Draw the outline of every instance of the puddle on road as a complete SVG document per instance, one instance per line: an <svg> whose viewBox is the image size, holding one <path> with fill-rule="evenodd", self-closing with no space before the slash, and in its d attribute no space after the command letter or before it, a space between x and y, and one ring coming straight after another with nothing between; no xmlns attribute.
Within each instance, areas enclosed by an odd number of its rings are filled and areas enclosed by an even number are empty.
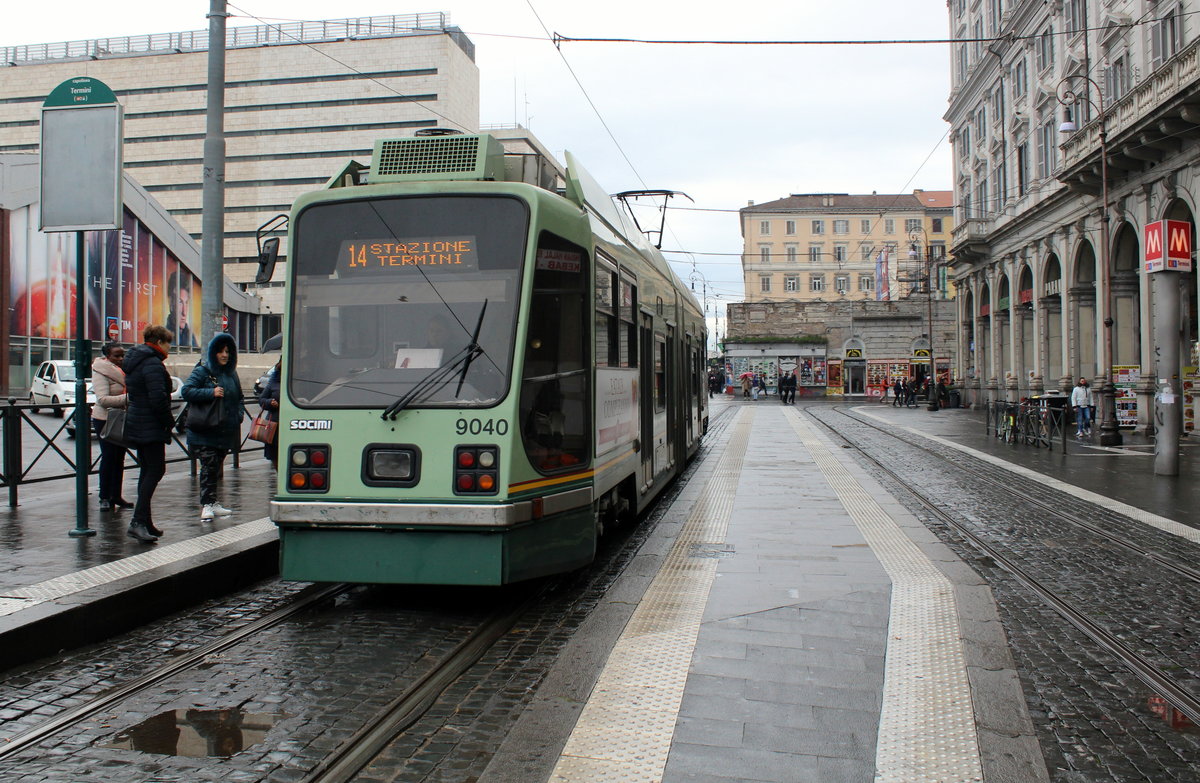
<svg viewBox="0 0 1200 783"><path fill-rule="evenodd" d="M1165 698L1156 694L1147 698L1147 705L1151 713L1169 725L1173 730L1192 735L1200 735L1200 728L1184 713L1170 704Z"/></svg>
<svg viewBox="0 0 1200 783"><path fill-rule="evenodd" d="M273 725L286 716L282 714L260 713L248 713L236 708L221 709L179 709L161 713L117 734L112 741L100 746L108 748L129 749L164 755L192 757L229 757L261 741Z"/></svg>

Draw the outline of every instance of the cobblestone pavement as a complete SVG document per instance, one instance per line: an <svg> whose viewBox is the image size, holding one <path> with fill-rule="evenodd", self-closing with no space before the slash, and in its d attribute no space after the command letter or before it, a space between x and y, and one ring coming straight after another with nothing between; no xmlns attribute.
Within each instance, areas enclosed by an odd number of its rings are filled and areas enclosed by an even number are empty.
<svg viewBox="0 0 1200 783"><path fill-rule="evenodd" d="M1144 558L1073 526L1065 517L1075 513L1131 540L1150 551L1188 563L1198 562L1199 546L958 453L949 461L915 447L906 433L899 439L823 406L807 411L831 425L842 435L884 459L906 487L914 487L1076 607L1155 664L1172 673L1187 689L1200 694L1200 658L1197 654L1200 588ZM879 480L992 585L1052 779L1069 783L1089 781L1196 781L1200 734L1195 726L1174 727L1159 713L1155 695L1113 657L1073 627L988 558L963 542L960 535L933 518L887 475ZM955 468L961 463L1002 482L1008 490L988 486ZM1052 513L1024 501L1033 496L1052 503L1062 513Z"/></svg>
<svg viewBox="0 0 1200 783"><path fill-rule="evenodd" d="M504 598L506 590L376 587L361 587L260 634L66 732L0 762L0 781L15 783L67 780L77 783L157 783L161 781L296 781L404 688L425 673ZM654 515L605 539L596 564L549 582L541 602L357 778L363 781L469 781L481 773L562 649L653 530ZM305 584L269 582L92 647L0 674L0 742L254 620L287 603ZM193 715L217 715L224 711L258 723L259 727L242 726L237 744L224 748L225 756L206 756L223 748ZM189 742L200 748L198 756L173 755ZM140 737L148 725L169 736Z"/></svg>

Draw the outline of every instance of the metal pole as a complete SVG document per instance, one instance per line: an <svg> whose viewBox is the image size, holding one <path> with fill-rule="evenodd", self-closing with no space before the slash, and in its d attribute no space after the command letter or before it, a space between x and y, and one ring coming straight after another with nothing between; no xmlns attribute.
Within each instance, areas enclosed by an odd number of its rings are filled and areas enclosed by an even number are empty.
<svg viewBox="0 0 1200 783"><path fill-rule="evenodd" d="M225 75L226 20L226 0L210 0L206 129L203 158L202 235L202 309L200 347L206 346L214 334L222 330L223 302L223 257L225 158L225 140L223 126Z"/></svg>
<svg viewBox="0 0 1200 783"><path fill-rule="evenodd" d="M936 356L934 348L934 331L933 308L932 304L934 283L933 276L933 249L926 243L927 279L927 301L929 328L930 372L928 386L928 393L927 408L930 412L939 410L940 402L937 396L937 379Z"/></svg>
<svg viewBox="0 0 1200 783"><path fill-rule="evenodd" d="M88 528L88 479L90 472L90 426L86 396L85 375L90 356L85 355L86 279L85 244L84 231L76 231L76 273L75 286L76 292L75 323L76 336L75 345L75 406L71 414L75 417L76 433L75 456L76 478L76 526L68 534L73 537L96 536L96 531Z"/></svg>
<svg viewBox="0 0 1200 783"><path fill-rule="evenodd" d="M1181 427L1180 348L1180 305L1179 274L1168 271L1160 271L1147 276L1152 277L1152 293L1154 305L1153 323L1156 361L1155 372L1157 391L1154 406L1155 436L1155 475L1179 476L1179 440ZM1168 238L1164 230L1164 246Z"/></svg>
<svg viewBox="0 0 1200 783"><path fill-rule="evenodd" d="M1102 395L1104 402L1103 420L1100 425L1100 444L1104 446L1119 446L1124 442L1117 423L1115 411L1115 386L1113 380L1113 343L1114 309L1112 286L1112 272L1110 263L1109 220L1109 195L1108 186L1106 120L1103 94L1098 90L1100 114L1099 138L1101 151L1101 170L1102 184L1101 247L1103 296L1107 313L1103 322L1105 329L1104 352L1105 374Z"/></svg>

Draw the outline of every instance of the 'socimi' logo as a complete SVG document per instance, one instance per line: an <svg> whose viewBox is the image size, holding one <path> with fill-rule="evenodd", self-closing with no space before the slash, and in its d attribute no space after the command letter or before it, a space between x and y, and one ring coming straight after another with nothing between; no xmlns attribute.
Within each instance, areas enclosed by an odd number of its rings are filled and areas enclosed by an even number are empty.
<svg viewBox="0 0 1200 783"><path fill-rule="evenodd" d="M289 430L305 430L309 431L316 430L332 430L332 420L292 420L289 425Z"/></svg>

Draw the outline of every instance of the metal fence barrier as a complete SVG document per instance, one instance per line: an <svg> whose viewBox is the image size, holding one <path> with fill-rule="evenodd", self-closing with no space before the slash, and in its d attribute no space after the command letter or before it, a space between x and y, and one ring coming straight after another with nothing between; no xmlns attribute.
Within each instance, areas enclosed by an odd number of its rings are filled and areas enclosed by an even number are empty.
<svg viewBox="0 0 1200 783"><path fill-rule="evenodd" d="M1069 409L1065 406L1056 406L1034 401L1023 401L1019 403L989 401L986 406L986 426L988 434L1009 443L1052 449L1055 441L1059 441L1062 451L1066 453L1067 432L1069 421Z"/></svg>
<svg viewBox="0 0 1200 783"><path fill-rule="evenodd" d="M0 406L0 487L7 487L10 507L18 506L19 488L23 485L73 478L77 475L74 444L66 448L62 441L84 436L88 443L88 474L98 473L99 451L91 446L92 427L90 417L84 430L71 433L68 428L73 424L74 405L41 404L36 406L9 398L7 406ZM183 427L177 426L172 432L172 441L167 447L167 463L189 462L191 475L197 474L197 463L189 454ZM241 453L262 452L264 445L248 439L249 429L244 420L242 440L238 448L232 452L233 468L239 467ZM30 415L34 408L54 410L56 426L44 427L45 422ZM38 450L28 459L24 454L26 429L33 434L32 440ZM126 469L138 467L135 451L127 450ZM251 422L254 416L243 405L245 414Z"/></svg>

